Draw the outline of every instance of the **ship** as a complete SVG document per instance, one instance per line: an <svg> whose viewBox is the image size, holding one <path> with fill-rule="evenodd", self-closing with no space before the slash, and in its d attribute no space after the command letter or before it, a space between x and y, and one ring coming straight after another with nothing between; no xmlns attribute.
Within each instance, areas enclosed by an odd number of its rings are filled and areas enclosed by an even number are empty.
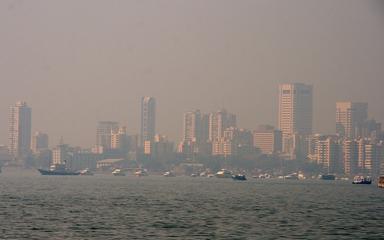
<svg viewBox="0 0 384 240"><path fill-rule="evenodd" d="M384 188L384 176L380 176L379 178L378 185L379 188Z"/></svg>
<svg viewBox="0 0 384 240"><path fill-rule="evenodd" d="M44 169L38 169L41 175L59 175L64 176L62 175L69 176L73 176L78 175L81 173L79 172L75 172L70 170L66 168L65 164L54 164L56 165L51 165L49 169L48 170Z"/></svg>
<svg viewBox="0 0 384 240"><path fill-rule="evenodd" d="M335 180L336 178L336 176L332 174L322 174L324 175L320 175L320 179L323 180Z"/></svg>

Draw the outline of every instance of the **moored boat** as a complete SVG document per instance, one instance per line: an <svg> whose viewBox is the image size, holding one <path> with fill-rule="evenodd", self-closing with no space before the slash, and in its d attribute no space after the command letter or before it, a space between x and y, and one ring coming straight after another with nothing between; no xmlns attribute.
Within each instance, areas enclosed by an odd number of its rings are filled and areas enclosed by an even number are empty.
<svg viewBox="0 0 384 240"><path fill-rule="evenodd" d="M148 173L146 169L141 169L139 170L134 173L135 175L140 177L143 176L148 176Z"/></svg>
<svg viewBox="0 0 384 240"><path fill-rule="evenodd" d="M221 170L217 172L215 176L218 178L232 178L232 172L228 170L224 169L221 169Z"/></svg>
<svg viewBox="0 0 384 240"><path fill-rule="evenodd" d="M384 188L384 176L380 176L379 179L378 183L378 187L383 188Z"/></svg>
<svg viewBox="0 0 384 240"><path fill-rule="evenodd" d="M353 181L352 184L370 184L372 183L372 179L369 177L359 176L355 176Z"/></svg>
<svg viewBox="0 0 384 240"><path fill-rule="evenodd" d="M125 176L126 175L125 172L120 169L116 169L111 173L115 176Z"/></svg>
<svg viewBox="0 0 384 240"><path fill-rule="evenodd" d="M324 175L320 175L320 179L323 180L335 180L336 178L336 176L332 174L322 174Z"/></svg>
<svg viewBox="0 0 384 240"><path fill-rule="evenodd" d="M164 173L163 176L168 177L175 177L176 176L172 171L168 171Z"/></svg>
<svg viewBox="0 0 384 240"><path fill-rule="evenodd" d="M81 171L80 170L80 175L85 176L91 176L95 174L88 168L85 169Z"/></svg>
<svg viewBox="0 0 384 240"><path fill-rule="evenodd" d="M247 179L245 175L241 174L235 174L237 175L233 175L232 178L234 180L242 181L246 181Z"/></svg>
<svg viewBox="0 0 384 240"><path fill-rule="evenodd" d="M64 164L57 164L49 166L51 167L48 170L44 169L38 169L38 170L41 174L42 175L59 175L64 176L62 175L69 176L73 176L78 175L81 173L79 172L75 172L68 169L66 167Z"/></svg>

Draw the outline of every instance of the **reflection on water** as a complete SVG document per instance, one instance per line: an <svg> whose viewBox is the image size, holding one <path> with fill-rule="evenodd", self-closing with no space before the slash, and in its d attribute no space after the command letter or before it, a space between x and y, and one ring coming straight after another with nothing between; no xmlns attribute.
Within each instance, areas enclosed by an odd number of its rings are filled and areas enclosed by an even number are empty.
<svg viewBox="0 0 384 240"><path fill-rule="evenodd" d="M250 180L246 182L235 182L229 179L177 177L167 178L159 176L139 177L116 177L103 175L66 177L62 176L39 176L36 172L17 173L4 173L0 174L0 239L170 239L274 239L278 238L305 239L348 239L367 238L378 239L382 237L384 230L382 225L384 218L384 190L376 188L374 184L370 186L353 185L349 182L329 181L312 181Z"/></svg>

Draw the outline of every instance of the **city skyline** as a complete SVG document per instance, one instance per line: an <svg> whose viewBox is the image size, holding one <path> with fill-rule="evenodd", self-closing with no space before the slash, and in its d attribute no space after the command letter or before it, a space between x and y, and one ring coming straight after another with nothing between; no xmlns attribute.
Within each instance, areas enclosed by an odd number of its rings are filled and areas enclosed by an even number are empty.
<svg viewBox="0 0 384 240"><path fill-rule="evenodd" d="M159 134L166 136L175 143L182 141L192 141L191 135L200 134L206 135L207 140L214 141L221 138L227 128L232 127L236 127L253 131L257 130L261 127L273 127L277 130L281 131L284 137L284 131L279 127L279 123L282 113L279 111L275 113L278 119L276 126L269 122L256 125L252 128L246 128L237 124L238 115L229 112L223 108L215 111L207 112L202 112L197 107L193 110L184 112L180 122L181 130L175 139L170 138L166 132L157 131L153 128L153 137L147 138L153 140L155 135ZM311 125L310 130L306 129L302 132L294 131L286 133L288 137L295 133L302 135L321 134L325 135L334 134L354 139L355 135L345 134L340 131L341 120L350 125L353 123L347 117L351 115L352 106L357 106L362 109L358 111L360 121L358 131L362 134L363 128L362 124L368 123L365 121L374 121L370 124L380 123L375 117L371 117L372 113L368 109L369 103L349 101L340 101L335 103L335 114L334 123L335 127L333 132L324 132L314 131ZM98 147L102 147L106 149L110 148L111 138L114 133L121 131L121 126L123 126L125 134L142 136L141 131L132 132L128 132L126 126L116 121L95 121L96 140L89 145L82 146L77 144L76 146L88 148ZM146 116L149 110L151 115L156 114L156 99L152 97L141 97L141 120L143 123L143 114ZM287 87L293 91L299 86L301 90L310 89L311 97L313 93L313 85L307 85L300 83L284 83L278 85L279 93L275 97L281 101L281 95L283 90ZM31 135L29 143L32 147L33 141L32 131L37 134L41 131L48 137L49 135L44 130L36 130L33 126L33 119L28 120L32 125L29 130ZM17 101L15 105L11 105L10 110L22 106L28 107L30 113L32 108L24 101ZM60 144L64 136L60 136L59 142L50 143L50 147ZM193 126L193 132L185 124L197 124L202 126ZM199 122L192 123L190 118L193 117L193 121L196 121L196 113L199 119ZM8 127L9 134L11 134L12 125L10 121ZM206 127L203 127L202 120L206 116ZM199 132L198 128L207 128L205 132ZM156 125L156 119L151 119L151 124ZM292 122L286 125L295 128ZM316 121L310 116L311 122ZM12 120L12 113L8 118ZM216 134L210 131L218 131ZM309 112L313 111L311 106ZM74 145L72 142L67 143ZM306 120L306 113L304 117ZM1 144L11 146L7 144Z"/></svg>
<svg viewBox="0 0 384 240"><path fill-rule="evenodd" d="M69 1L59 3L22 1L15 3L1 1L0 8L2 36L0 69L1 89L0 112L7 112L9 106L19 99L23 99L34 108L34 131L43 131L49 134L52 144L58 143L61 136L75 145L88 146L94 144L94 130L98 121L107 120L116 121L126 126L129 133L139 132L140 96L152 96L158 100L157 128L159 133L165 133L174 141L181 139L182 123L182 114L198 107L203 112L211 112L224 108L238 115L238 126L252 129L260 124L269 123L277 127L276 112L278 108L276 85L286 82L300 82L313 85L316 90L314 97L314 132L334 133L334 103L340 101L369 102L370 111L380 123L384 120L383 101L384 70L382 66L384 51L382 44L384 40L381 7L377 1L292 1L269 5L264 1L241 1L235 5L228 1L210 1L202 5L200 1L179 2L125 2L118 6L107 3L86 0L75 4ZM7 144L7 130L8 116L4 113L0 118L0 143ZM63 12L71 12L71 18L66 17ZM93 11L88 11L90 4Z"/></svg>

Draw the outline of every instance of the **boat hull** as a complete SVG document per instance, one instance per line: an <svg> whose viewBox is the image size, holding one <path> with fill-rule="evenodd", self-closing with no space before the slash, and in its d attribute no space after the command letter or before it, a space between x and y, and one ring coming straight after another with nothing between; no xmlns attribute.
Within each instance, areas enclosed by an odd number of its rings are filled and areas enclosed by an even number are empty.
<svg viewBox="0 0 384 240"><path fill-rule="evenodd" d="M39 171L41 175L60 176L73 176L80 175L80 173L78 172L61 171L47 170L42 169L38 169L38 171Z"/></svg>

